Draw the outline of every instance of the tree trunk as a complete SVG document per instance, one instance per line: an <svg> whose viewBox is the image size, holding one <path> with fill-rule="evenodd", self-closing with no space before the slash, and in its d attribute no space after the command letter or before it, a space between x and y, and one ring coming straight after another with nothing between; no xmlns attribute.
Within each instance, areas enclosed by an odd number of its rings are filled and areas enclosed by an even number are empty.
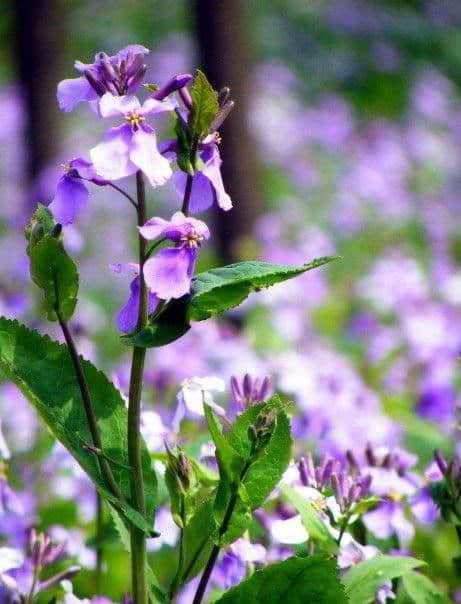
<svg viewBox="0 0 461 604"><path fill-rule="evenodd" d="M221 151L223 162L222 171L225 186L234 203L234 209L228 213L222 212L217 213L216 223L218 252L222 260L226 262L233 261L242 255L241 248L246 236L250 234L254 220L259 212L261 201L255 145L248 131L248 115L252 75L251 64L251 48L247 29L249 17L244 0L195 0L197 33L200 56L204 71L216 90L229 85L235 107L220 130L222 136Z"/></svg>

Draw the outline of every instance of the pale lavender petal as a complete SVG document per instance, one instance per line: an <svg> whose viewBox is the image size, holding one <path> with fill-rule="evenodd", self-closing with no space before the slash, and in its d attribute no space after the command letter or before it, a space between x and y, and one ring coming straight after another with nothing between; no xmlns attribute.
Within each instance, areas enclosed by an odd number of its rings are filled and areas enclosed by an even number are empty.
<svg viewBox="0 0 461 604"><path fill-rule="evenodd" d="M109 93L105 93L100 99L99 104L99 109L101 117L107 117L119 115L125 115L134 112L139 112L141 107L139 100L134 95L120 96L115 96Z"/></svg>
<svg viewBox="0 0 461 604"><path fill-rule="evenodd" d="M152 98L148 98L143 104L139 112L142 115L155 114L168 111L173 111L178 105L177 101L173 98L167 98L163 100L159 100Z"/></svg>
<svg viewBox="0 0 461 604"><path fill-rule="evenodd" d="M110 269L115 273L121 274L127 272L138 274L139 272L139 264L137 263L112 263L114 264L110 264Z"/></svg>
<svg viewBox="0 0 461 604"><path fill-rule="evenodd" d="M163 185L170 178L172 173L169 162L161 155L157 149L155 131L151 128L144 125L132 134L129 156L132 163L144 173L152 186L154 187ZM98 170L103 176L104 174Z"/></svg>
<svg viewBox="0 0 461 604"><path fill-rule="evenodd" d="M157 238L164 233L165 229L170 225L170 222L162 218L158 217L153 217L146 222L142 227L139 227L139 231L144 238L150 240Z"/></svg>
<svg viewBox="0 0 461 604"><path fill-rule="evenodd" d="M157 255L147 261L144 266L144 278L149 289L161 299L179 298L186 294L190 291L190 285L196 258L196 251L186 246L175 248L166 248L159 251Z"/></svg>
<svg viewBox="0 0 461 604"><path fill-rule="evenodd" d="M80 78L66 79L59 83L57 89L57 98L60 109L66 112L71 112L79 102L86 101L92 101L98 99L98 95L97 94L90 85L85 77L78 77Z"/></svg>
<svg viewBox="0 0 461 604"><path fill-rule="evenodd" d="M64 225L71 224L74 220L76 215L86 204L89 194L87 188L81 180L64 175L59 181L57 186L55 195L49 206L49 209L57 221Z"/></svg>
<svg viewBox="0 0 461 604"><path fill-rule="evenodd" d="M193 181L189 205L189 209L191 213L198 213L206 210L211 207L215 199L214 190L209 179L200 172L197 172L193 177ZM187 176L184 172L176 171L173 175L173 183L180 197L184 196L187 178Z"/></svg>
<svg viewBox="0 0 461 604"><path fill-rule="evenodd" d="M137 168L130 159L130 149L132 134L132 130L129 124L124 125L111 129L106 133L101 142L90 151L90 156L96 171L100 175L104 178L110 180L116 180L134 174L137 170Z"/></svg>
<svg viewBox="0 0 461 604"><path fill-rule="evenodd" d="M131 44L133 45L128 45L117 52L116 56L110 58L118 58L121 60L125 59L131 55L147 55L151 51L145 47L141 45L137 44Z"/></svg>
<svg viewBox="0 0 461 604"><path fill-rule="evenodd" d="M206 157L204 153L202 157L204 161L204 167L202 168L202 172L209 180L213 185L217 203L220 208L226 211L230 210L232 207L232 202L230 197L225 191L220 168L222 162L220 158L219 151L216 145L211 145L209 150L205 153L210 157Z"/></svg>

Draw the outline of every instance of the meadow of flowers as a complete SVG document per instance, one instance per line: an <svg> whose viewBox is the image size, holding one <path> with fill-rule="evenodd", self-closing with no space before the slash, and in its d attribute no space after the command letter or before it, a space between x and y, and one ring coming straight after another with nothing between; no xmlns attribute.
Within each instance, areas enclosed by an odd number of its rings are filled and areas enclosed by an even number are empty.
<svg viewBox="0 0 461 604"><path fill-rule="evenodd" d="M21 96L13 84L0 89L0 142L10 151L0 155L0 241L3 257L0 267L0 402L0 601L25 603L199 602L373 602L426 603L461 602L461 450L458 443L459 357L461 346L461 253L459 195L461 164L461 97L454 83L432 65L421 65L410 84L408 105L398 116L362 116L348 97L332 91L309 98L303 79L288 63L270 58L256 64L249 123L263 162L266 209L258 218L239 264L216 269L211 215L230 213L239 200L231 200L220 174L219 129L233 107L232 90L213 91L204 73L195 69L186 39L168 38L156 49L135 44L81 59L57 87L57 103L68 121L60 156L44 173L32 195L20 185L25 158ZM383 47L380 59L390 71L398 57Z"/></svg>

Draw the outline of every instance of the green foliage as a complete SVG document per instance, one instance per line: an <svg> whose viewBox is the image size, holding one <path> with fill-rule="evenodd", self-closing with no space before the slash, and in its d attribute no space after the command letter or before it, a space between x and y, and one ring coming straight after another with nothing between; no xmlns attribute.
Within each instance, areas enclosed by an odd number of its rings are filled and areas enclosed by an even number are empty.
<svg viewBox="0 0 461 604"><path fill-rule="evenodd" d="M175 124L175 131L177 143L176 160L178 167L184 172L190 175L194 175L194 166L192 161L193 153L193 148L189 130L186 124L177 116Z"/></svg>
<svg viewBox="0 0 461 604"><path fill-rule="evenodd" d="M31 277L35 284L43 290L45 304L48 320L56 321L58 312L64 321L70 319L76 307L78 290L78 274L76 265L66 252L61 241L51 235L46 235L29 249L30 267Z"/></svg>
<svg viewBox="0 0 461 604"><path fill-rule="evenodd" d="M184 559L182 579L183 583L194 577L204 566L214 544L214 538L217 533L217 527L214 520L213 505L213 496L205 492L202 502L198 504L194 514L185 527L183 536L184 550Z"/></svg>
<svg viewBox="0 0 461 604"><path fill-rule="evenodd" d="M181 299L170 301L163 311L157 315L152 315L149 319L147 326L143 329L137 332L122 337L123 341L129 345L147 348L158 347L164 346L183 336L190 329L190 325L186 320L187 301L182 297Z"/></svg>
<svg viewBox="0 0 461 604"><path fill-rule="evenodd" d="M402 578L403 584L407 593L416 604L449 604L450 600L443 594L429 578L417 572L410 572L403 575Z"/></svg>
<svg viewBox="0 0 461 604"><path fill-rule="evenodd" d="M308 534L310 539L318 544L324 551L335 554L338 550L338 546L320 516L318 512L313 506L298 493L288 485L282 485L281 490L284 495L300 514L302 523Z"/></svg>
<svg viewBox="0 0 461 604"><path fill-rule="evenodd" d="M217 604L286 604L305 604L309 603L322 604L346 604L347 600L344 590L338 578L335 561L321 556L312 556L305 558L292 557L280 563L274 564L256 572L249 578L230 590L219 599Z"/></svg>
<svg viewBox="0 0 461 604"><path fill-rule="evenodd" d="M335 257L321 257L301 266L290 266L273 264L259 261L245 261L214 269L199 274L194 278L192 283L193 291L188 310L188 316L190 320L200 321L219 314L238 305L246 299L251 292L260 290L300 275L307 271L321 266L332 261Z"/></svg>
<svg viewBox="0 0 461 604"><path fill-rule="evenodd" d="M48 319L52 321L57 320L57 312L64 321L72 317L77 302L78 286L78 274L76 265L64 249L60 235L62 226L56 224L54 219L48 209L40 203L25 230L27 242L27 252L29 256L31 277L35 284L43 290L45 306Z"/></svg>
<svg viewBox="0 0 461 604"><path fill-rule="evenodd" d="M248 497L249 506L253 510L259 507L280 481L288 465L291 458L293 441L291 437L289 421L279 398L275 396L268 402L254 405L239 416L229 431L227 439L234 450L247 460L251 459L251 440L248 435L249 427L254 424L262 413L272 410L276 412L276 421L269 440L258 456L251 464L242 482Z"/></svg>
<svg viewBox="0 0 461 604"><path fill-rule="evenodd" d="M188 124L193 138L197 140L207 135L212 123L219 111L219 107L216 93L208 81L204 73L196 69L195 78L190 90L192 101L192 109L190 113Z"/></svg>
<svg viewBox="0 0 461 604"><path fill-rule="evenodd" d="M90 390L103 446L103 453L111 465L114 476L126 501L120 502L109 492L101 475L96 455L87 448L92 443L80 392L75 377L67 347L37 333L16 322L0 318L0 370L6 378L14 382L35 408L51 432L69 451L95 484L100 493L123 513L124 517L150 535L152 531L152 516L155 503L156 481L147 449L143 446L143 464L148 518L143 518L127 501L130 496L130 482L131 472L128 466L127 437L126 431L127 412L121 395L104 374L87 361L82 359L82 365Z"/></svg>
<svg viewBox="0 0 461 604"><path fill-rule="evenodd" d="M204 409L209 431L216 448L216 456L220 471L221 478L225 478L227 482L239 483L240 473L244 464L244 460L232 447L224 436L219 423L210 406L204 403Z"/></svg>
<svg viewBox="0 0 461 604"><path fill-rule="evenodd" d="M245 261L214 269L198 274L192 281L192 293L178 300L171 300L160 313L152 315L146 328L123 337L124 342L130 345L148 348L164 346L174 341L186 333L190 328L190 322L204 320L224 312L238 305L246 299L250 293L276 284L295 277L307 271L321 266L335 259L334 257L322 257L302 266L288 266L256 261Z"/></svg>
<svg viewBox="0 0 461 604"><path fill-rule="evenodd" d="M386 582L402 576L411 571L415 568L424 565L424 562L413 558L396 556L379 555L371 559L366 560L350 568L343 577L342 581L346 588L346 593L349 598L350 604L367 604L375 600L376 592L381 585Z"/></svg>

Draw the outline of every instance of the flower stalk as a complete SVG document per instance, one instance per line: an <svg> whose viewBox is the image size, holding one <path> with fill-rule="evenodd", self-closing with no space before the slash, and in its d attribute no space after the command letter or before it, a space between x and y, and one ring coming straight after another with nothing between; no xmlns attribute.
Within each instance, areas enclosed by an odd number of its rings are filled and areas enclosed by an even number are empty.
<svg viewBox="0 0 461 604"><path fill-rule="evenodd" d="M142 466L140 425L141 398L145 356L146 352L145 348L134 347L133 351L129 390L128 415L128 448L129 464L133 468L131 488L132 504L141 515L145 516L146 512L144 492L144 482ZM143 531L133 525L130 530L131 534L131 553L132 593L134 604L148 604L148 596L146 572L147 561L146 546L146 538ZM143 275L143 270L147 252L147 243L140 233L138 239L140 288L137 326L138 330L146 325L148 317L148 294ZM146 210L145 187L142 173L139 170L136 174L137 202L137 225L142 226L146 221Z"/></svg>

